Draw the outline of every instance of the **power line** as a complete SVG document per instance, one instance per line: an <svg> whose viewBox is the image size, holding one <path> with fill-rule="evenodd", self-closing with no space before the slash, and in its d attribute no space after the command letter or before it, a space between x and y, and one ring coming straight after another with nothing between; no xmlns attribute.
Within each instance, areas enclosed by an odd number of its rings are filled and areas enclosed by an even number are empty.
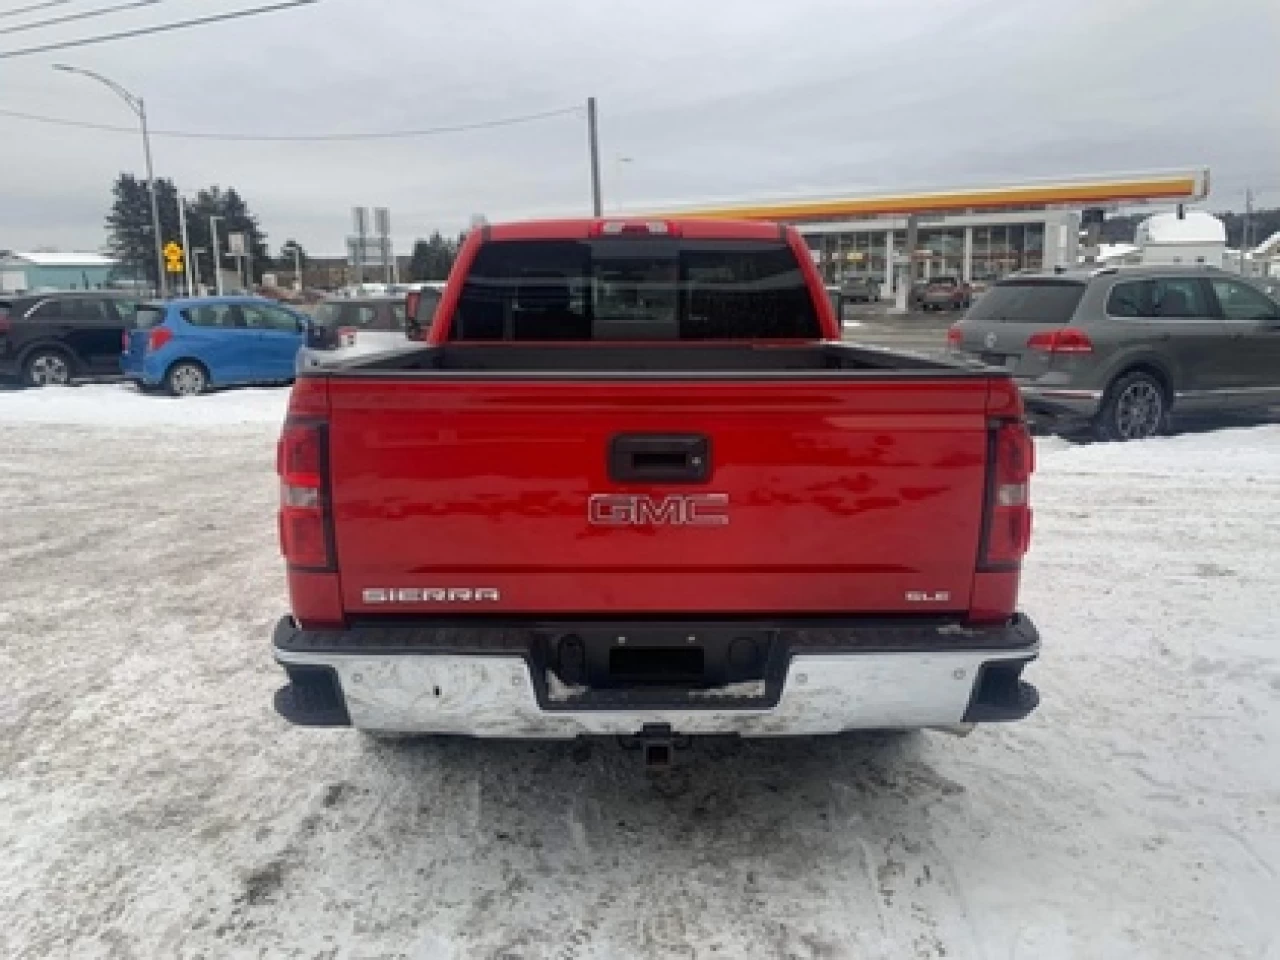
<svg viewBox="0 0 1280 960"><path fill-rule="evenodd" d="M5 35L67 23L101 16L122 11L156 5L164 0L132 0L132 2L125 3L114 6L90 10L0 29L0 35Z"/></svg>
<svg viewBox="0 0 1280 960"><path fill-rule="evenodd" d="M279 3L204 17L141 28L109 34L7 51L0 51L0 60L9 59L40 53L98 44L123 39L182 29L267 13L319 2L319 0L287 0Z"/></svg>
<svg viewBox="0 0 1280 960"><path fill-rule="evenodd" d="M329 142L404 139L500 127L526 123L579 113L584 109L580 105L511 117L408 130L290 135L264 135L172 130L150 130L150 136L183 139L212 140L230 142ZM0 108L0 116L53 125L135 135L138 128L44 116Z"/></svg>
<svg viewBox="0 0 1280 960"><path fill-rule="evenodd" d="M0 11L0 17L6 17L24 14L66 4L72 0L44 0L44 2L37 3L5 11Z"/></svg>

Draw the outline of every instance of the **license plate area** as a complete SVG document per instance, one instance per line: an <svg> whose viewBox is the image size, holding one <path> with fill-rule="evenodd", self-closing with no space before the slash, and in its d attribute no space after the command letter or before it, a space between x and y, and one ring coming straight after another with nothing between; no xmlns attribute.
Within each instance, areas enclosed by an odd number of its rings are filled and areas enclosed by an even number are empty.
<svg viewBox="0 0 1280 960"><path fill-rule="evenodd" d="M786 673L786 652L773 629L736 629L723 624L678 627L673 625L631 625L624 630L587 625L565 625L563 632L539 636L531 666L536 679L542 679L546 707L582 708L695 707L732 706L742 708L776 705Z"/></svg>
<svg viewBox="0 0 1280 960"><path fill-rule="evenodd" d="M705 675L705 653L701 646L671 647L662 646L644 647L634 646L615 646L609 653L609 680L611 684L621 686L695 686L701 684Z"/></svg>

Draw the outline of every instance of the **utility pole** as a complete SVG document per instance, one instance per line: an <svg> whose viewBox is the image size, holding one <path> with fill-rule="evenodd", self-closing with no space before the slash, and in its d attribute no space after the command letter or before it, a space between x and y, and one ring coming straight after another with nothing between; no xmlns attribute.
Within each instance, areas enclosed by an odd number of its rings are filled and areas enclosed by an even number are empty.
<svg viewBox="0 0 1280 960"><path fill-rule="evenodd" d="M602 217L602 206L600 174L599 148L597 122L597 107L595 97L589 97L587 102L588 135L591 179L593 216Z"/></svg>

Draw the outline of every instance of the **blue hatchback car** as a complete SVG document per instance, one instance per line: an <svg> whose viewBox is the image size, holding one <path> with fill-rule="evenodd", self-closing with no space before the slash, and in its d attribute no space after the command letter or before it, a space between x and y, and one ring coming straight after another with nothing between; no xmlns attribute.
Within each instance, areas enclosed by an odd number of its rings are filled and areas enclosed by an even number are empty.
<svg viewBox="0 0 1280 960"><path fill-rule="evenodd" d="M124 376L145 388L163 388L175 396L192 396L216 387L287 382L294 378L296 356L305 339L310 319L271 300L251 297L179 298L168 302L142 304L137 310L135 328L125 332L121 365Z"/></svg>

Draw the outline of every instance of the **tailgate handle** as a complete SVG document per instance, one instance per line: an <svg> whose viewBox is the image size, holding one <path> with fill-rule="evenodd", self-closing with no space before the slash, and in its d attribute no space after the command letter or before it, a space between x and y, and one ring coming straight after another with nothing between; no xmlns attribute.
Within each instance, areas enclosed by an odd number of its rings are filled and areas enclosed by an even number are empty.
<svg viewBox="0 0 1280 960"><path fill-rule="evenodd" d="M616 482L669 483L704 483L710 478L710 442L707 437L698 435L660 435L635 434L615 436L610 443L609 456L609 477Z"/></svg>

